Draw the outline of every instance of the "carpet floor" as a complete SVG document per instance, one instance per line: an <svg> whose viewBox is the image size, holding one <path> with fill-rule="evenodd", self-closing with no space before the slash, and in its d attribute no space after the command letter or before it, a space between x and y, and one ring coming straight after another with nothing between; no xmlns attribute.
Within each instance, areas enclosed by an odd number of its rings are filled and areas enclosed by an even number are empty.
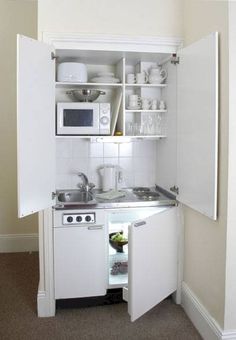
<svg viewBox="0 0 236 340"><path fill-rule="evenodd" d="M174 304L171 299L166 299L161 303L135 322L131 324L127 311L127 303L122 303L103 306L85 308L57 309L56 317L48 318L38 318L36 312L36 298L38 282L38 253L14 253L12 254L0 254L0 339L3 340L55 340L65 340L69 339L74 340L167 340L200 340L200 336L180 306Z"/></svg>

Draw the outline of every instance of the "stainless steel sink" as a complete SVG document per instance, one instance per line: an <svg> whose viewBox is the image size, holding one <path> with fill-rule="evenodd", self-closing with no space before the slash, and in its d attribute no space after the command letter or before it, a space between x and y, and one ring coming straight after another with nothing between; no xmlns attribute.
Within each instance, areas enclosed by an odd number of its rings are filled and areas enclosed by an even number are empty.
<svg viewBox="0 0 236 340"><path fill-rule="evenodd" d="M57 192L57 200L59 204L69 204L73 205L90 204L96 204L96 201L95 201L92 193L91 192L87 192L76 190L64 190L66 191L61 191Z"/></svg>

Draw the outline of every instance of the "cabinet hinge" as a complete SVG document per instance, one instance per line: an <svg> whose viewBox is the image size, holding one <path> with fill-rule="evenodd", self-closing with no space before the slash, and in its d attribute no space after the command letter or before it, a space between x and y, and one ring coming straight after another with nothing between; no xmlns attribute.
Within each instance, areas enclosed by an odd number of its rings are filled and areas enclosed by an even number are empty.
<svg viewBox="0 0 236 340"><path fill-rule="evenodd" d="M179 195L179 188L178 187L174 185L173 187L170 187L170 191L174 192L175 194Z"/></svg>
<svg viewBox="0 0 236 340"><path fill-rule="evenodd" d="M56 196L57 196L55 192L52 192L51 195L52 200L54 200Z"/></svg>
<svg viewBox="0 0 236 340"><path fill-rule="evenodd" d="M179 58L176 54L172 54L171 60L171 64L175 64L173 65L179 64Z"/></svg>
<svg viewBox="0 0 236 340"><path fill-rule="evenodd" d="M53 51L52 53L51 51L51 60L54 60L58 58Z"/></svg>

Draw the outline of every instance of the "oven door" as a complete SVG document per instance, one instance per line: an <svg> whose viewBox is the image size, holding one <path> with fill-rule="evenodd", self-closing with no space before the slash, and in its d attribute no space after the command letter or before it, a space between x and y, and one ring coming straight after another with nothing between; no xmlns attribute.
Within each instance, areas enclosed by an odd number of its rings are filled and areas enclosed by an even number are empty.
<svg viewBox="0 0 236 340"><path fill-rule="evenodd" d="M57 103L57 135L94 135L99 134L99 103Z"/></svg>

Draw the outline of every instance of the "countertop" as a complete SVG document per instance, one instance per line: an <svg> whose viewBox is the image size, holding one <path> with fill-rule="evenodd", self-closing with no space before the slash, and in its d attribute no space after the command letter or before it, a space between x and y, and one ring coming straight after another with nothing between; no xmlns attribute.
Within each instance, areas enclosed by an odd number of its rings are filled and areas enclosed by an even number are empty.
<svg viewBox="0 0 236 340"><path fill-rule="evenodd" d="M145 200L139 197L134 193L132 188L127 188L119 190L124 192L125 196L117 198L110 200L103 199L96 197L96 194L103 192L100 190L93 190L94 199L91 203L85 204L67 203L63 203L58 201L54 207L56 210L67 209L90 209L88 208L95 209L101 209L124 208L149 207L161 206L165 206L176 205L175 196L168 193L159 187L151 187L150 190L154 192L159 194L158 198L154 200ZM60 190L60 192L66 192L66 190Z"/></svg>

